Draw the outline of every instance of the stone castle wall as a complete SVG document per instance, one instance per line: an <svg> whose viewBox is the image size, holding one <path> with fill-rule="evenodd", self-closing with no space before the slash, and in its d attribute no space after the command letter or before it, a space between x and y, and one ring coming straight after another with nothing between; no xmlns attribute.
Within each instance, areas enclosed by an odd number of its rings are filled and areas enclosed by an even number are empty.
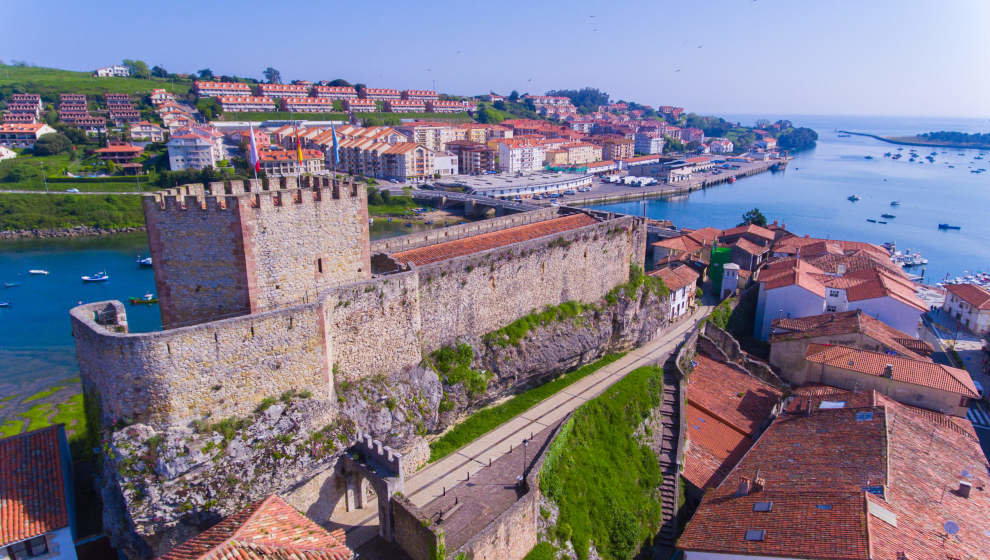
<svg viewBox="0 0 990 560"><path fill-rule="evenodd" d="M124 318L123 306L118 302L102 302L75 307L70 314L84 390L99 395L104 422L110 423L120 419L157 425L180 424L199 418L218 420L225 417L247 415L264 397L278 396L287 390L309 391L317 398L331 399L333 395L330 367L324 342L322 317L317 303L152 333L117 332L117 324L104 325L94 322L94 314L109 305L118 306L117 317Z"/></svg>
<svg viewBox="0 0 990 560"><path fill-rule="evenodd" d="M257 181L188 185L146 197L143 201L164 327L170 328L312 301L327 287L371 278L366 189L357 183L306 177L299 187L293 177L279 182L285 190L270 190Z"/></svg>
<svg viewBox="0 0 990 560"><path fill-rule="evenodd" d="M558 216L560 212L554 207L546 207L541 209L441 228L433 229L401 236L385 238L371 242L371 253L394 253L454 240L494 231L528 224L551 219Z"/></svg>

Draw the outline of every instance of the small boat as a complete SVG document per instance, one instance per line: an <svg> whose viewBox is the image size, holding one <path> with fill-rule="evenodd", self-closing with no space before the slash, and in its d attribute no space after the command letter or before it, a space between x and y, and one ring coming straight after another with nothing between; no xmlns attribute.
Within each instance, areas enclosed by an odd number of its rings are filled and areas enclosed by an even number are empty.
<svg viewBox="0 0 990 560"><path fill-rule="evenodd" d="M153 265L152 257L148 257L142 258L139 256L136 262L140 267L152 267Z"/></svg>
<svg viewBox="0 0 990 560"><path fill-rule="evenodd" d="M159 300L151 293L147 293L140 297L131 297L129 300L131 305L146 304L157 304Z"/></svg>
<svg viewBox="0 0 990 560"><path fill-rule="evenodd" d="M873 158L873 156L869 155L867 155L863 157L865 158L863 159L872 160Z"/></svg>
<svg viewBox="0 0 990 560"><path fill-rule="evenodd" d="M962 226L954 226L949 224L943 223L938 224L938 229L943 230L960 230Z"/></svg>
<svg viewBox="0 0 990 560"><path fill-rule="evenodd" d="M887 219L897 218L896 217L896 216L892 214L886 213L882 214L881 213L881 217Z"/></svg>
<svg viewBox="0 0 990 560"><path fill-rule="evenodd" d="M5 288L9 288L16 287L21 285L21 283L19 282L13 281L15 282L5 282L4 285Z"/></svg>
<svg viewBox="0 0 990 560"><path fill-rule="evenodd" d="M857 194L853 194L846 198L850 201L855 202L861 200L861 196L860 198Z"/></svg>
<svg viewBox="0 0 990 560"><path fill-rule="evenodd" d="M867 218L866 221L872 223L877 223L877 219Z"/></svg>
<svg viewBox="0 0 990 560"><path fill-rule="evenodd" d="M882 221L877 221L878 224L886 224L889 222L885 221L880 220Z"/></svg>
<svg viewBox="0 0 990 560"><path fill-rule="evenodd" d="M894 207L899 206L900 202L895 200L890 202L890 206Z"/></svg>
<svg viewBox="0 0 990 560"><path fill-rule="evenodd" d="M103 282L109 280L109 275L105 272L99 272L95 274L91 275L82 276L81 279L84 282L94 283L97 282Z"/></svg>
<svg viewBox="0 0 990 560"><path fill-rule="evenodd" d="M370 226L374 224L374 218L369 218L368 222Z"/></svg>
<svg viewBox="0 0 990 560"><path fill-rule="evenodd" d="M731 184L736 182L736 177L730 177L729 179L729 183Z"/></svg>
<svg viewBox="0 0 990 560"><path fill-rule="evenodd" d="M10 307L10 302L4 301L0 301L0 308L6 308Z"/></svg>
<svg viewBox="0 0 990 560"><path fill-rule="evenodd" d="M42 269L32 269L28 271L30 275L48 275L49 271Z"/></svg>

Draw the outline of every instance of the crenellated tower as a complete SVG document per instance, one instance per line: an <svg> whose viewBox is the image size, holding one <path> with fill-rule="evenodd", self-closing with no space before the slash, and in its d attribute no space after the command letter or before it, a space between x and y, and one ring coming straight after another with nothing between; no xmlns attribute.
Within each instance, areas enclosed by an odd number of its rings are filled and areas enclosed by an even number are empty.
<svg viewBox="0 0 990 560"><path fill-rule="evenodd" d="M270 186L259 180L215 182L205 185L186 185L144 197L143 203L164 329L172 328L314 301L318 293L326 288L371 278L367 193L363 184L326 177L282 177Z"/></svg>

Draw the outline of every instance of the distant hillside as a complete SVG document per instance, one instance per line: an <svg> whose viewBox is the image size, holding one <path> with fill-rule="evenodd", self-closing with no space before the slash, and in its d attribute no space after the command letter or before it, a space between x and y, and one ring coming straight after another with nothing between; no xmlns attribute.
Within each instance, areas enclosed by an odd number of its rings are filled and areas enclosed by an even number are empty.
<svg viewBox="0 0 990 560"><path fill-rule="evenodd" d="M60 93L80 93L88 95L100 95L106 92L136 94L146 94L156 88L163 88L180 95L186 95L192 86L192 80L173 81L157 79L120 78L116 77L96 78L89 72L79 72L49 68L0 65L0 99L6 100L12 93L39 93L45 102L53 103L57 101Z"/></svg>

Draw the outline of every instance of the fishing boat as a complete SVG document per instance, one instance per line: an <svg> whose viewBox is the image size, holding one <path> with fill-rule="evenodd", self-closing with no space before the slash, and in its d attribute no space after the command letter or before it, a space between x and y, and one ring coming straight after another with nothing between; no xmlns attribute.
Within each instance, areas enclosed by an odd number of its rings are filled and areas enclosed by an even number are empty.
<svg viewBox="0 0 990 560"><path fill-rule="evenodd" d="M15 282L5 282L4 285L5 288L9 288L16 287L22 285L18 282L14 281Z"/></svg>
<svg viewBox="0 0 990 560"><path fill-rule="evenodd" d="M896 216L892 214L886 213L882 214L881 213L881 217L887 219L897 218L896 217Z"/></svg>
<svg viewBox="0 0 990 560"><path fill-rule="evenodd" d="M861 200L861 197L856 194L853 194L846 198L850 201L855 202Z"/></svg>
<svg viewBox="0 0 990 560"><path fill-rule="evenodd" d="M85 275L81 277L81 281L91 283L109 281L109 276L105 271L103 272L99 272L92 275Z"/></svg>
<svg viewBox="0 0 990 560"><path fill-rule="evenodd" d="M894 207L899 206L900 202L895 200L890 202L890 206Z"/></svg>
<svg viewBox="0 0 990 560"><path fill-rule="evenodd" d="M153 262L152 257L146 257L142 258L139 256L136 261L139 267L153 267Z"/></svg>
<svg viewBox="0 0 990 560"><path fill-rule="evenodd" d="M30 275L48 275L49 271L42 269L32 269L28 271Z"/></svg>
<svg viewBox="0 0 990 560"><path fill-rule="evenodd" d="M956 226L944 223L940 223L938 226L938 229L943 230L960 230L962 226Z"/></svg>
<svg viewBox="0 0 990 560"><path fill-rule="evenodd" d="M148 305L153 304L157 304L159 300L155 297L153 293L147 293L140 297L133 297L129 298L131 305L147 304Z"/></svg>

